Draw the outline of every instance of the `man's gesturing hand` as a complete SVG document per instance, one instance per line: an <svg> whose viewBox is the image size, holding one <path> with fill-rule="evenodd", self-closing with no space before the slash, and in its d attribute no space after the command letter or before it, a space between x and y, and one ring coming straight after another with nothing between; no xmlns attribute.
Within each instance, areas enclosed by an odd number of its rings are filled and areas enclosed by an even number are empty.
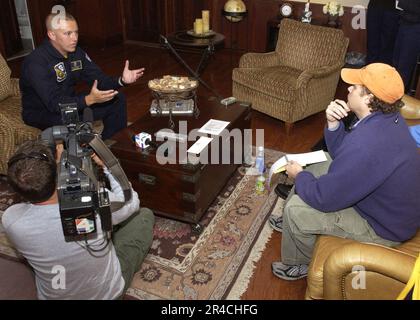
<svg viewBox="0 0 420 320"><path fill-rule="evenodd" d="M328 126L330 129L334 129L338 127L340 121L344 118L348 116L348 112L352 111L350 110L345 101L340 100L336 100L331 102L326 111L326 119L327 117Z"/></svg>
<svg viewBox="0 0 420 320"><path fill-rule="evenodd" d="M98 82L99 81L95 80L90 93L89 95L85 97L86 105L90 106L97 103L102 103L107 102L113 99L118 93L118 91L112 90L102 91L98 89Z"/></svg>
<svg viewBox="0 0 420 320"><path fill-rule="evenodd" d="M125 64L125 66L122 77L122 80L124 84L131 84L135 82L144 75L144 73L145 69L143 68L135 70L130 70L129 67L129 61L127 60Z"/></svg>

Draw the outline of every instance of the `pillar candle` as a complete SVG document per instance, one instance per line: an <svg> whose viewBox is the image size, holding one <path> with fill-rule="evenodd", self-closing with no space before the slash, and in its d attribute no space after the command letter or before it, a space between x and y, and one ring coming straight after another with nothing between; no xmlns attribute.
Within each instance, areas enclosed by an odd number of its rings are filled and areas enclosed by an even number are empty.
<svg viewBox="0 0 420 320"><path fill-rule="evenodd" d="M203 20L201 19L196 19L195 26L195 30L193 31L197 34L202 34L203 32Z"/></svg>
<svg viewBox="0 0 420 320"><path fill-rule="evenodd" d="M203 10L202 12L203 28L203 32L205 33L209 32L210 28L210 11L208 10Z"/></svg>

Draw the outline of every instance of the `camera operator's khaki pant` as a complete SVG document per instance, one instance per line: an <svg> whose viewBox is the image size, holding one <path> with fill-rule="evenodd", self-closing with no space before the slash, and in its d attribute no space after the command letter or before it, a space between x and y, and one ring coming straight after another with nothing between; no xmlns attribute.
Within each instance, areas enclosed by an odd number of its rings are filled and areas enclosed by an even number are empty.
<svg viewBox="0 0 420 320"><path fill-rule="evenodd" d="M307 204L294 192L295 188L293 188L286 201L283 213L283 223L281 253L281 261L285 264L289 265L308 264L310 263L316 241L318 235L330 235L338 237L351 239L362 242L374 243L392 247L401 243L386 240L378 236L366 220L352 207L334 212L326 213L317 210L311 207ZM328 154L328 160L329 161L309 166L305 171L311 172L317 178L326 174L332 161Z"/></svg>
<svg viewBox="0 0 420 320"><path fill-rule="evenodd" d="M139 269L148 252L153 240L153 228L155 221L153 212L149 209L145 208L141 208L139 213L133 214L129 219L118 225L118 229L113 235L113 244L120 263L123 277L125 281L125 286L121 298L122 299L131 284L134 275Z"/></svg>

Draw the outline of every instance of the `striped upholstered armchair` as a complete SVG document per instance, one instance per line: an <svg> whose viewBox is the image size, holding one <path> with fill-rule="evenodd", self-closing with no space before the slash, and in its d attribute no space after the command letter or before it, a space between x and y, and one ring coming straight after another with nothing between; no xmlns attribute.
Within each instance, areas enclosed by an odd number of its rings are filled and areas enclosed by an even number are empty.
<svg viewBox="0 0 420 320"><path fill-rule="evenodd" d="M28 140L37 138L40 132L38 129L25 125L21 116L21 100L19 88L19 83L18 79L10 79L11 72L4 59L0 54L0 174L5 174L7 171L7 161L15 151L16 148L25 141Z"/></svg>
<svg viewBox="0 0 420 320"><path fill-rule="evenodd" d="M290 19L283 19L280 26L279 36L276 51L267 53L247 53L241 57L239 68L233 70L233 95L239 100L251 102L255 110L262 112L285 122L288 134L293 123L326 109L328 105L334 98L349 42L341 30L306 24Z"/></svg>

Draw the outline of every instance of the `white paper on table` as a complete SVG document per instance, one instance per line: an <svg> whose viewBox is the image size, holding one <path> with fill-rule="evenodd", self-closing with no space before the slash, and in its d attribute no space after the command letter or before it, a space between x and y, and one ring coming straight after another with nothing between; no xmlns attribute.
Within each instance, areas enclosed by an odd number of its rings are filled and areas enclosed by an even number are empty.
<svg viewBox="0 0 420 320"><path fill-rule="evenodd" d="M229 126L230 122L222 121L211 119L197 132L204 134L208 134L216 136L218 136Z"/></svg>
<svg viewBox="0 0 420 320"><path fill-rule="evenodd" d="M280 172L284 171L288 161L294 161L298 163L303 167L310 164L313 164L327 161L328 160L324 151L316 151L316 152L297 154L288 154L286 160L286 155L274 163L270 169L268 181L269 186L274 174L280 173Z"/></svg>
<svg viewBox="0 0 420 320"><path fill-rule="evenodd" d="M201 137L188 151L188 153L196 155L202 154L201 153L213 140L213 138L203 137Z"/></svg>

